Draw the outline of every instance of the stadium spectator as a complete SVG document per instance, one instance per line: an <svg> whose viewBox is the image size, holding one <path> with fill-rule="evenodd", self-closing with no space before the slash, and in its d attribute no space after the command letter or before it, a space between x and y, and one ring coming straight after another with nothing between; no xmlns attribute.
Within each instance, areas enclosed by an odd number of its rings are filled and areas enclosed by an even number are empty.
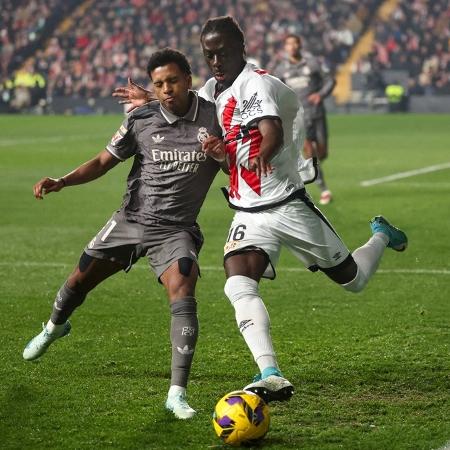
<svg viewBox="0 0 450 450"><path fill-rule="evenodd" d="M248 57L271 72L284 57L283 42L286 35L292 33L304 36L308 41L306 50L321 57L334 70L348 58L349 53L361 34L372 21L380 0L263 0L256 3L252 0L235 0L214 2L210 0L179 0L156 2L113 0L102 0L81 3L77 0L4 0L0 17L0 84L11 77L14 70L30 56L36 57L36 70L43 74L47 81L47 95L50 101L55 96L66 96L77 98L108 97L113 87L123 83L130 76L141 84L147 81L145 69L136 64L136 54L146 58L158 48L167 45L178 48L191 57L194 71L193 87L199 87L208 77L208 71L201 62L201 52L197 42L200 25L211 16L229 13L239 18L248 38ZM401 0L388 23L377 20L374 51L365 67L369 67L364 73L369 74L376 63L383 69L406 70L421 88L424 95L448 93L450 82L447 75L450 70L449 43L449 7L446 0L436 0L429 8L420 0L409 1ZM74 11L74 5L81 5Z"/></svg>
<svg viewBox="0 0 450 450"><path fill-rule="evenodd" d="M340 2L333 0L314 1L310 0L264 0L258 3L248 0L241 1L181 0L157 3L138 1L126 2L122 0L98 0L76 11L59 26L54 31L45 47L37 55L39 71L43 72L48 82L48 97L65 96L86 98L95 97L108 97L113 87L123 83L130 76L139 83L146 83L145 69L136 64L136 54L146 58L158 47L169 46L177 48L191 56L195 76L194 87L200 86L208 76L207 69L200 62L202 58L198 42L199 27L212 15L221 15L228 12L240 18L248 36L248 54L261 65L273 70L282 56L280 49L286 32L298 32L310 37L311 50L322 55L334 65L343 62L368 16L368 12L373 10L376 0L363 0L364 8L358 0ZM3 48L6 54L20 54L20 49L16 45L8 46L7 41ZM13 1L9 0L8 18L14 15ZM44 3L44 0L22 0L21 4ZM51 6L65 4L60 0L52 0Z"/></svg>
<svg viewBox="0 0 450 450"><path fill-rule="evenodd" d="M448 94L450 90L450 80L448 75L450 70L450 5L447 0L436 0L430 3L419 0L408 1L402 0L393 11L389 21L378 20L375 27L375 40L373 52L369 57L369 65L366 70L367 74L371 72L372 68L379 66L383 69L400 70L405 71L409 79L410 93L416 95L429 95Z"/></svg>
<svg viewBox="0 0 450 450"><path fill-rule="evenodd" d="M159 281L164 285L170 302L171 318L170 336L172 345L171 384L165 405L178 419L192 418L195 412L186 402L186 388L198 334L197 305L194 295L199 272L198 255L203 243L203 237L196 220L207 192L219 168L219 164L205 155L201 146L210 136L222 136L217 122L214 104L203 100L191 91L191 69L184 55L169 48L151 55L148 69L158 101L146 105L127 116L107 147L94 158L61 178L44 178L34 185L34 195L38 199L51 192L57 192L66 187L86 183L102 176L121 161L134 157L122 206L85 248L78 264L56 295L52 313L42 332L33 338L24 349L23 356L26 361L39 358L55 340L69 334L71 327L68 319L76 308L82 304L88 293L104 280L122 270L128 271L141 256L146 256ZM158 149L148 150L148 142L157 143Z"/></svg>

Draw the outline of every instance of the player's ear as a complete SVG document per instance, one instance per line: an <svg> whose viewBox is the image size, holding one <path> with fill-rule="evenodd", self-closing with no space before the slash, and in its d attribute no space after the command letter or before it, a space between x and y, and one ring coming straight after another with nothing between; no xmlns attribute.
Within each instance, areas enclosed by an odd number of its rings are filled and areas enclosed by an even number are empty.
<svg viewBox="0 0 450 450"><path fill-rule="evenodd" d="M190 75L187 76L188 85L188 89L192 89L192 76Z"/></svg>

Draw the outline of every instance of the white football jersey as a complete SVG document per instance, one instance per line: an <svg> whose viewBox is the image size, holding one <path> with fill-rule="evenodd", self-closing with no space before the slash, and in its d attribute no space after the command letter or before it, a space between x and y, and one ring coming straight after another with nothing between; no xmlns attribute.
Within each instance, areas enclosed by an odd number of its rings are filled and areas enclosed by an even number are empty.
<svg viewBox="0 0 450 450"><path fill-rule="evenodd" d="M278 79L248 62L232 85L214 98L216 81L213 77L200 89L199 95L210 101L215 101L219 123L222 129L230 165L230 184L228 188L230 204L237 209L249 210L256 209L265 209L286 199L289 195L304 187L298 171L298 162L304 139L303 110L295 92ZM249 160L259 153L262 136L258 129L258 121L264 118L279 118L282 123L284 136L283 146L271 160L273 170L271 174L259 177L248 169Z"/></svg>

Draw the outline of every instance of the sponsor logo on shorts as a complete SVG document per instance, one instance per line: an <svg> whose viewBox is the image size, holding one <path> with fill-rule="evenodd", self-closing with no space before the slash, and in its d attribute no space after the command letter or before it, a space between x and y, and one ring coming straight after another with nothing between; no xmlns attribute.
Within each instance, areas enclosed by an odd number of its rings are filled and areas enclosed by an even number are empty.
<svg viewBox="0 0 450 450"><path fill-rule="evenodd" d="M238 241L230 241L232 242L227 242L224 247L224 252L226 253L233 250L238 247L239 243Z"/></svg>
<svg viewBox="0 0 450 450"><path fill-rule="evenodd" d="M294 184L289 184L285 189L286 192L288 192L295 188Z"/></svg>
<svg viewBox="0 0 450 450"><path fill-rule="evenodd" d="M335 253L332 257L333 259L337 261L338 260L341 258L341 252L339 252Z"/></svg>

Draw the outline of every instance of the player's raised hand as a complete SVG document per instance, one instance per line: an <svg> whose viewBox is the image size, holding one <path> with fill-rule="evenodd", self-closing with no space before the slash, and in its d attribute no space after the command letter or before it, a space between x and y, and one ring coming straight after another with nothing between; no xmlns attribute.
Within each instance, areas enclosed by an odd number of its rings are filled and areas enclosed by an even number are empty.
<svg viewBox="0 0 450 450"><path fill-rule="evenodd" d="M266 176L271 173L272 173L273 169L271 163L261 156L259 155L255 157L254 157L249 160L249 170L256 173L257 177L259 178L262 176Z"/></svg>
<svg viewBox="0 0 450 450"><path fill-rule="evenodd" d="M212 158L219 162L224 162L226 159L226 154L225 145L223 141L219 138L215 136L208 136L202 143L202 148L205 153Z"/></svg>
<svg viewBox="0 0 450 450"><path fill-rule="evenodd" d="M129 77L127 86L121 86L116 88L111 96L120 98L119 103L122 104L130 104L130 108L126 112L130 112L136 108L141 106L148 102L157 99L152 92L147 90L143 87L137 84Z"/></svg>
<svg viewBox="0 0 450 450"><path fill-rule="evenodd" d="M53 192L57 192L61 190L65 185L65 184L62 178L55 179L53 178L45 177L35 184L33 188L34 195L36 199L41 199L42 201L44 195Z"/></svg>

